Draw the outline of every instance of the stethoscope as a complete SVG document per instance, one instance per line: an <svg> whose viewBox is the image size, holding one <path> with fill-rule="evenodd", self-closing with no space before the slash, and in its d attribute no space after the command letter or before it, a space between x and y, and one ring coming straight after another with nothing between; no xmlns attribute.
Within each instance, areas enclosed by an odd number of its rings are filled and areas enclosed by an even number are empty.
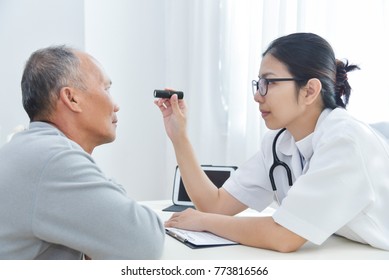
<svg viewBox="0 0 389 280"><path fill-rule="evenodd" d="M269 176L274 195L276 201L280 206L280 201L277 194L277 190L274 178L274 169L279 166L282 166L286 171L288 179L289 186L292 186L292 178L291 171L288 165L280 160L279 159L276 152L276 144L279 137L286 129L285 127L278 132L273 141L272 148L273 159L273 163L270 168L269 172Z"/></svg>

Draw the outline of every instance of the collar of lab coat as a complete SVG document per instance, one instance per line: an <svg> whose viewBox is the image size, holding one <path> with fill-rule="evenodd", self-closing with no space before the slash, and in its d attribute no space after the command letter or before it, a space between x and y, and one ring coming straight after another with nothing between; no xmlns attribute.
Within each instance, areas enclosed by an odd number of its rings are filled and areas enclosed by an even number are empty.
<svg viewBox="0 0 389 280"><path fill-rule="evenodd" d="M303 156L305 160L309 161L309 160L313 154L313 150L312 139L315 132L324 120L329 114L333 110L329 109L325 109L319 117L315 127L315 131L301 140L296 143L292 135L287 130L280 136L278 145L277 149L286 156L291 156L296 154L296 150Z"/></svg>

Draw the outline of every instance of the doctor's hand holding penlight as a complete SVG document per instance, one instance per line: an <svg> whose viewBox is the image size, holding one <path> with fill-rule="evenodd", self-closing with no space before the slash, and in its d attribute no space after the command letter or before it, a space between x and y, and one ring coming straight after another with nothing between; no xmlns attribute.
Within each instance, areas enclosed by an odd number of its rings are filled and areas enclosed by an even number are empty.
<svg viewBox="0 0 389 280"><path fill-rule="evenodd" d="M169 137L173 143L179 142L182 137L187 137L186 132L186 105L183 99L183 92L169 89L163 90L154 90L154 97L157 98L154 102L159 108L162 113L166 132Z"/></svg>

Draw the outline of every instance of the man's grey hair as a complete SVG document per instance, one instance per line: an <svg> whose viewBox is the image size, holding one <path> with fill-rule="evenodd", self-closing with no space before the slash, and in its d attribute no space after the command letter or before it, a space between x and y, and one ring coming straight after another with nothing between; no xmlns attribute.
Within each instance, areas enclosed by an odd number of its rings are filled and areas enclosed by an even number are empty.
<svg viewBox="0 0 389 280"><path fill-rule="evenodd" d="M37 50L30 57L26 63L21 82L22 96L23 106L31 121L42 120L48 120L54 109L59 96L60 89L66 86L84 88L83 77L80 67L80 61L75 53L75 49L63 45L59 46L53 46Z"/></svg>

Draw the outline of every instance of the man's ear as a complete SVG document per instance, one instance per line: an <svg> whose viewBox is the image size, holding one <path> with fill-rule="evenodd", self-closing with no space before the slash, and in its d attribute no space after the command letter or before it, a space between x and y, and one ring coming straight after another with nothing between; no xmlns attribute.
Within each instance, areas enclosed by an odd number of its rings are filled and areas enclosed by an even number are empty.
<svg viewBox="0 0 389 280"><path fill-rule="evenodd" d="M315 78L311 78L313 79L308 80L307 85L306 83L304 94L305 94L304 98L306 106L307 105L309 105L313 103L320 95L322 87L322 85L319 79Z"/></svg>
<svg viewBox="0 0 389 280"><path fill-rule="evenodd" d="M82 111L79 103L80 100L79 99L78 93L73 90L75 89L68 87L63 87L60 91L59 99L68 109L74 112L80 112Z"/></svg>

